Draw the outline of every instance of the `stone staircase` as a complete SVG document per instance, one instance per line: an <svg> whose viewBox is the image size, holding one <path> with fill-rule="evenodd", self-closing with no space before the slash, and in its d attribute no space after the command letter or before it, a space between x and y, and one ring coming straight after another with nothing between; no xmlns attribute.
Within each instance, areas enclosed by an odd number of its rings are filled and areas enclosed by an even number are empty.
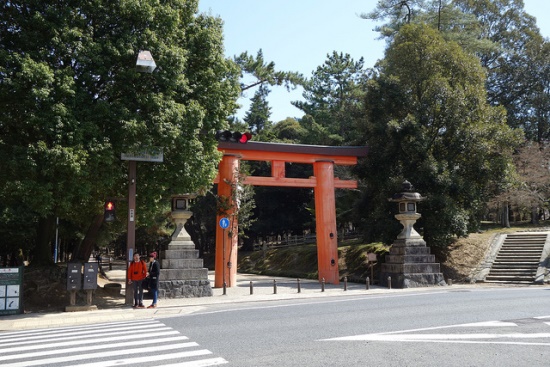
<svg viewBox="0 0 550 367"><path fill-rule="evenodd" d="M548 234L546 233L527 232L521 233L508 234L504 240L494 260L489 272L484 281L488 283L505 283L528 284L533 284L537 275L537 271L540 265L541 259Z"/></svg>

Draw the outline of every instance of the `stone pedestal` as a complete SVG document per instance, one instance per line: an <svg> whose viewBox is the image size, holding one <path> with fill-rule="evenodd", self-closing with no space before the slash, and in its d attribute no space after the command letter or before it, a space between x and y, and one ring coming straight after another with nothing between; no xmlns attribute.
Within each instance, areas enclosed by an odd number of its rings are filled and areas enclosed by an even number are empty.
<svg viewBox="0 0 550 367"><path fill-rule="evenodd" d="M174 298L183 298L213 296L213 294L210 282L208 278L208 269L203 267L203 260L199 258L199 251L195 247L184 227L185 222L191 217L192 212L185 210L174 210L171 215L177 226L172 236L172 239L166 250L161 252L161 272L159 282L159 297Z"/></svg>
<svg viewBox="0 0 550 367"><path fill-rule="evenodd" d="M385 256L386 262L381 265L380 280L380 285L384 286L388 286L388 277L391 277L391 288L407 288L431 286L435 285L442 286L446 285L443 275L440 271L440 264L435 262L435 255L430 254L430 249L426 245L425 240L421 239L398 239L394 241L390 250L390 254Z"/></svg>

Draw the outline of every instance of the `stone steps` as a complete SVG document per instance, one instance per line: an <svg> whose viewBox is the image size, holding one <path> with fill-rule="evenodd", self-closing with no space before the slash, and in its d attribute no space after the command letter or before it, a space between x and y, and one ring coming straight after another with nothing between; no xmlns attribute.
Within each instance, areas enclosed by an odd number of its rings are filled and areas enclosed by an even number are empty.
<svg viewBox="0 0 550 367"><path fill-rule="evenodd" d="M534 233L518 233L507 235L500 249L493 262L490 270L484 281L490 283L532 284L536 277L541 258L547 238L547 234Z"/></svg>

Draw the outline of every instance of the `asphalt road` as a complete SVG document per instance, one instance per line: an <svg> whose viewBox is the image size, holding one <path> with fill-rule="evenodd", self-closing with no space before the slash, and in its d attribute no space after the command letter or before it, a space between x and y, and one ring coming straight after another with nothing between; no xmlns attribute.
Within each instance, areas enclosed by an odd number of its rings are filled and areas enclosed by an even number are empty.
<svg viewBox="0 0 550 367"><path fill-rule="evenodd" d="M5 367L39 366L44 367L106 367L113 366L200 367L223 365L243 367L290 366L302 367L335 366L423 366L499 366L550 366L550 288L541 286L511 288L499 287L421 289L381 293L360 293L287 299L276 298L270 301L250 301L251 297L238 297L232 302L172 305L152 314L128 309L128 319L118 311L111 311L118 320L74 323L66 326L0 332L0 366ZM45 315L46 319L57 315ZM143 318L134 318L135 313Z"/></svg>
<svg viewBox="0 0 550 367"><path fill-rule="evenodd" d="M233 365L241 367L276 366L439 366L550 366L550 289L546 287L525 288L497 288L433 292L419 292L382 295L345 297L222 305L213 305L195 313L181 317L163 318L162 322L189 337Z"/></svg>

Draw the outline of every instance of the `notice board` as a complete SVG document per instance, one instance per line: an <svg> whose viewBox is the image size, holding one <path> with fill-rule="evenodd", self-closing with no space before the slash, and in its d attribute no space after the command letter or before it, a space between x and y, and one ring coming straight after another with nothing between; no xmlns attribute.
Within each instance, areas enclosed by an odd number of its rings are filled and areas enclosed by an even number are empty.
<svg viewBox="0 0 550 367"><path fill-rule="evenodd" d="M12 268L0 268L0 315L21 314L23 309L22 294L23 275L24 267L14 267Z"/></svg>

